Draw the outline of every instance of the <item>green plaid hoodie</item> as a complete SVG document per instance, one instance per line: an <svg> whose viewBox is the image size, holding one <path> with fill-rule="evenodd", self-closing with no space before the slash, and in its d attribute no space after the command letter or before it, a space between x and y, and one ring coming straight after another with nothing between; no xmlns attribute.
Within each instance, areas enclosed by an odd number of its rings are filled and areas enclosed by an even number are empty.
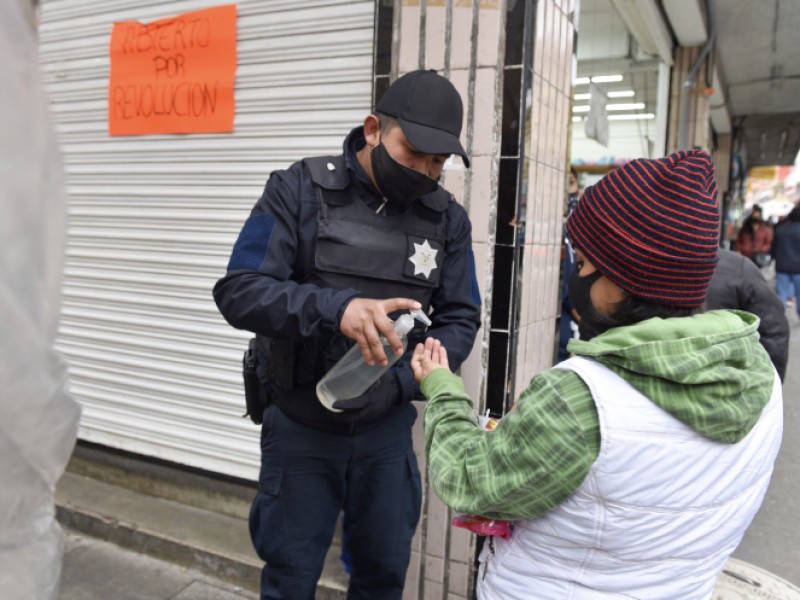
<svg viewBox="0 0 800 600"><path fill-rule="evenodd" d="M578 488L598 455L600 436L597 412L589 389L575 372L555 366L535 376L519 398L517 409L505 415L495 430L486 432L478 426L471 399L465 394L462 379L444 369L434 370L421 384L422 393L429 399L424 418L425 449L431 485L439 497L456 511L510 520L536 518L558 505ZM757 316L742 311L718 310L683 318L651 319L634 325L612 329L588 341L572 340L568 349L574 354L596 360L610 369L667 412L708 439L732 444L748 435L771 396L775 375L773 365L759 341Z"/></svg>

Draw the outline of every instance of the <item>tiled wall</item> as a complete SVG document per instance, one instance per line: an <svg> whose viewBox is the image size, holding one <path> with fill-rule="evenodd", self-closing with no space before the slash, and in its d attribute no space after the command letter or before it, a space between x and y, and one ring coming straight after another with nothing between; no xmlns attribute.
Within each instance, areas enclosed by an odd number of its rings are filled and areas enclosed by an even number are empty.
<svg viewBox="0 0 800 600"><path fill-rule="evenodd" d="M558 294L563 218L566 195L566 183L571 115L573 45L575 37L573 18L578 9L578 0L538 0L536 10L536 23L534 40L531 115L525 141L525 168L528 175L525 212L526 222L522 270L522 287L515 380L516 397L523 390L534 374L552 365L554 353L554 322L559 313Z"/></svg>
<svg viewBox="0 0 800 600"><path fill-rule="evenodd" d="M570 13L577 10L577 0L378 0L376 55L376 98L396 76L418 68L434 68L452 81L464 99L465 117L462 142L471 158L471 169L465 169L457 157L446 169L443 182L469 212L473 227L473 248L483 304L484 324L471 354L462 367L466 388L482 412L487 405L501 414L512 399L509 390L521 391L533 373L552 365L563 205L565 194L573 35ZM453 513L431 492L423 475L426 490L421 523L416 533L404 599L472 599L476 536L449 524ZM421 471L425 474L421 418L414 431Z"/></svg>

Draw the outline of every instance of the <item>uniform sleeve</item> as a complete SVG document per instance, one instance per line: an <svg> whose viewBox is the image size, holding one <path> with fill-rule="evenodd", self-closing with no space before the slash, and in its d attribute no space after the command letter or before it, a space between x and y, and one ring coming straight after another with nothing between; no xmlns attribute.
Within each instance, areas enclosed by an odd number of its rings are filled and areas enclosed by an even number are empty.
<svg viewBox="0 0 800 600"><path fill-rule="evenodd" d="M441 368L432 372L422 383L422 391L429 399L424 418L425 447L431 483L436 494L449 506L457 511L510 520L532 518L542 515L562 502L579 487L597 456L597 446L594 438L597 434L596 411L589 389L576 373L562 369L552 369L536 376L521 396L516 410L504 416L495 430L485 431L480 428L474 415L472 401L464 392L462 379Z"/></svg>
<svg viewBox="0 0 800 600"><path fill-rule="evenodd" d="M472 251L471 225L464 209L455 202L451 202L447 212L447 224L445 252L439 286L430 303L433 309L432 322L426 335L438 339L446 348L451 369L457 370L470 353L480 324L481 302L475 271L475 263ZM410 358L413 348L409 349L395 370L398 377L404 399L409 400L422 397L410 366Z"/></svg>
<svg viewBox="0 0 800 600"><path fill-rule="evenodd" d="M216 304L226 321L234 327L270 337L298 340L338 330L340 310L347 301L358 294L358 290L348 289L340 291L299 283L305 274L303 270L311 257L307 255L316 235L316 195L303 166L296 164L289 170L275 172L270 176L262 196L241 229L230 258L226 275L216 283L213 293Z"/></svg>

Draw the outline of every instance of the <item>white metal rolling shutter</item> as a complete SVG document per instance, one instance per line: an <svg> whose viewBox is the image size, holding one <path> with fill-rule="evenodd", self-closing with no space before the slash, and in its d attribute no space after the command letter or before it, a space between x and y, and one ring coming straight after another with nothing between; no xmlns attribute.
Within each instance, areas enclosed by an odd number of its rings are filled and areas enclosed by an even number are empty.
<svg viewBox="0 0 800 600"><path fill-rule="evenodd" d="M72 395L83 405L81 439L248 479L257 478L259 458L258 428L239 416L244 412L240 365L248 334L231 329L219 315L210 295L214 283L225 271L228 257L239 229L262 190L268 174L304 156L339 151L344 135L370 111L374 1L258 0L238 2L238 57L235 130L232 134L158 135L111 137L107 134L106 100L109 64L108 51L112 22L119 20L149 21L223 3L198 0L45 0L42 7L41 61L59 135L66 173L69 226L59 347L70 365Z"/></svg>

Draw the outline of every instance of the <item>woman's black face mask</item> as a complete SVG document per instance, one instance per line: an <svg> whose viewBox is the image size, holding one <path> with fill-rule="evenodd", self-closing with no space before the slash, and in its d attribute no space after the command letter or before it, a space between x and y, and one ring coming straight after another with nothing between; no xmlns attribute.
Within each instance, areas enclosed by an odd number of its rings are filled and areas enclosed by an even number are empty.
<svg viewBox="0 0 800 600"><path fill-rule="evenodd" d="M420 197L435 190L438 185L437 181L422 173L401 164L391 157L383 144L379 144L371 151L371 164L375 180L382 195L390 202L402 210L404 210Z"/></svg>
<svg viewBox="0 0 800 600"><path fill-rule="evenodd" d="M570 276L569 287L570 300L580 317L578 328L580 339L586 341L604 332L612 326L612 321L592 304L590 294L591 289L594 284L603 274L598 270L581 278L576 267Z"/></svg>
<svg viewBox="0 0 800 600"><path fill-rule="evenodd" d="M590 294L591 289L594 284L602 275L601 271L596 271L584 277L579 277L577 267L571 274L569 282L569 293L572 304L581 317L578 325L580 339L587 341L613 328L625 326L644 321L656 317L661 318L682 317L691 315L701 311L695 307L672 307L657 304L623 293L624 298L615 306L613 312L608 315L604 314L592 304Z"/></svg>

